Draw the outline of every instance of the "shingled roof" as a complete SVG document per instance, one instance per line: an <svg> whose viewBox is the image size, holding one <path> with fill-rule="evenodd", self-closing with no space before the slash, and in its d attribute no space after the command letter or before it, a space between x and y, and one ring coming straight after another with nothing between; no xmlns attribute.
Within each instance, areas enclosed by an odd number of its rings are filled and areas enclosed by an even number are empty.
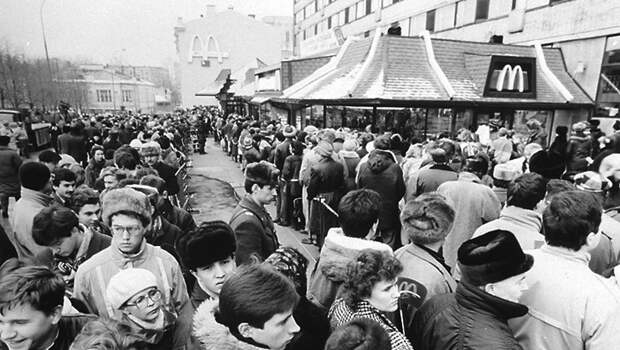
<svg viewBox="0 0 620 350"><path fill-rule="evenodd" d="M318 104L367 105L429 105L442 106L491 105L522 106L519 108L573 108L590 107L593 102L567 72L560 48L545 48L537 53L536 47L484 43L428 38L440 71L433 67L428 52L429 42L423 37L407 37L383 35L361 39L350 39L330 62L307 78L285 90L282 97L274 99L278 102ZM536 57L536 98L512 98L483 96L490 64L493 56ZM543 58L554 78L545 73L541 64ZM544 57L538 57L542 51Z"/></svg>

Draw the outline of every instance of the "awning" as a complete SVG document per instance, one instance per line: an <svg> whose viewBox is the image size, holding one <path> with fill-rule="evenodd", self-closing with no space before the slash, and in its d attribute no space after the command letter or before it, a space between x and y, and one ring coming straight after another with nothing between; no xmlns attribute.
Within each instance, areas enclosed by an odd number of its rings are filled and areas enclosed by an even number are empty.
<svg viewBox="0 0 620 350"><path fill-rule="evenodd" d="M257 94L251 99L250 103L254 104L259 105L263 104L269 101L273 98L278 97L282 95L282 93L278 91L273 91L275 92L262 92Z"/></svg>
<svg viewBox="0 0 620 350"><path fill-rule="evenodd" d="M591 107L594 103L566 70L561 50L554 48L540 49L536 47L482 43L430 38L430 36L408 37L381 34L362 39L350 38L330 62L299 82L285 90L282 96L273 98L277 103L370 106L402 106L471 107L484 106L511 107L523 109L571 109ZM517 82L524 77L512 77L521 74L521 68L501 73L512 90L510 95L500 89L493 97L489 93L489 71L497 61L496 57L512 59L531 60L535 63L526 77L537 77L531 81L535 94L528 95L519 91Z"/></svg>

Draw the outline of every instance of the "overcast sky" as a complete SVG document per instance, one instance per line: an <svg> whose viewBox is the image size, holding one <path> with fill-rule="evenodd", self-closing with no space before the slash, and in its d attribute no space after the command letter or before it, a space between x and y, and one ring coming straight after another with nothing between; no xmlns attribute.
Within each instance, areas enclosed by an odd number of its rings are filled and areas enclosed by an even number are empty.
<svg viewBox="0 0 620 350"><path fill-rule="evenodd" d="M44 57L44 51L39 13L42 1L44 1L43 16L50 57L59 57L104 63L113 62L125 64L168 66L174 57L174 40L173 29L177 17L183 17L184 21L198 18L209 2L216 4L218 10L225 10L229 5L233 5L235 10L245 14L254 13L259 18L270 15L285 16L292 16L293 0L121 0L0 0L0 45L8 44L14 52L31 56Z"/></svg>

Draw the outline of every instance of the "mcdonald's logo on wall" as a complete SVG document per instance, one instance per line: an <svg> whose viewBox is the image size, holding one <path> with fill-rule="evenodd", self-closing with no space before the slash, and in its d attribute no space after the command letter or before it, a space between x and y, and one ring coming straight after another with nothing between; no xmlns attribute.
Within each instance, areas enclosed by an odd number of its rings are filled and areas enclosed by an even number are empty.
<svg viewBox="0 0 620 350"><path fill-rule="evenodd" d="M484 94L485 97L527 98L536 98L536 58L532 57L493 56L492 56L487 77Z"/></svg>

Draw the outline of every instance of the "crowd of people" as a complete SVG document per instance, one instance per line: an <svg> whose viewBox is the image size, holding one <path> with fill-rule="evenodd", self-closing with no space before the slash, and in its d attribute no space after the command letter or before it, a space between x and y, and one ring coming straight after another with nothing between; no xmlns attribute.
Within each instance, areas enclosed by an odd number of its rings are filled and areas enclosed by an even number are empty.
<svg viewBox="0 0 620 350"><path fill-rule="evenodd" d="M404 139L398 134L307 126L302 130L276 122L261 122L234 114L225 115L215 108L198 107L165 115L82 116L59 122L63 133L54 137L54 150L42 151L36 160L24 160L10 144L11 137L0 134L0 205L12 228L0 235L0 349L277 349L303 350L518 349L613 349L620 339L620 284L615 277L620 258L620 133L604 135L593 120L566 127L558 127L549 147L544 127L534 118L527 123L530 132L524 142L516 142L512 130L493 124L476 133L463 129L453 138L444 133L426 140ZM193 149L202 154L209 134L244 171L244 193L228 221L196 222L177 200L184 187L178 176ZM303 243L319 246L319 256L313 265L297 248L280 245L278 230L287 225L307 235ZM271 218L269 205L275 201L276 218ZM17 198L10 213L9 197Z"/></svg>

